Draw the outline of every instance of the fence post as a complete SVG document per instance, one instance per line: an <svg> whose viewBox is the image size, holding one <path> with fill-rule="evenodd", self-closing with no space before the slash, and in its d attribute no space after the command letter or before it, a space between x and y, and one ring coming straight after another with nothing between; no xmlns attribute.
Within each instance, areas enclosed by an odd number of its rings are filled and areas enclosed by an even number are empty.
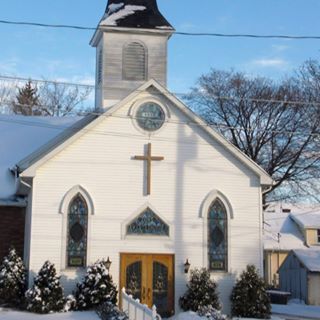
<svg viewBox="0 0 320 320"><path fill-rule="evenodd" d="M152 320L157 320L157 309L155 305L153 305L152 308Z"/></svg>

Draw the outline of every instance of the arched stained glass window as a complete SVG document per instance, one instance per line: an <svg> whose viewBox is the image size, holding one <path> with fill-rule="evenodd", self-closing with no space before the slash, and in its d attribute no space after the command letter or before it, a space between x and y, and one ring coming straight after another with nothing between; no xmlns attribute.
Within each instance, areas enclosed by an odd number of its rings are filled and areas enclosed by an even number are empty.
<svg viewBox="0 0 320 320"><path fill-rule="evenodd" d="M209 269L213 271L227 271L228 244L227 231L227 213L226 209L224 205L220 199L216 199L212 204L209 209L208 216L208 253Z"/></svg>
<svg viewBox="0 0 320 320"><path fill-rule="evenodd" d="M83 197L79 194L74 197L69 206L68 214L67 245L67 261L68 267L83 267L86 265L87 243L88 216L88 209L87 204Z"/></svg>
<svg viewBox="0 0 320 320"><path fill-rule="evenodd" d="M123 50L123 76L124 80L144 81L147 77L147 57L146 50L144 46L138 42L133 42L126 45Z"/></svg>

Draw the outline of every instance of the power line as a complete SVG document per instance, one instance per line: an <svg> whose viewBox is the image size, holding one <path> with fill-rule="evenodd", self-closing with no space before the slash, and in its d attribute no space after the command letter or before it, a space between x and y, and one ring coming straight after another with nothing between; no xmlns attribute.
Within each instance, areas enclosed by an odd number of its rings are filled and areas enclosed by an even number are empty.
<svg viewBox="0 0 320 320"><path fill-rule="evenodd" d="M191 121L183 122L185 121L165 120L163 121L166 123L178 125L184 125L198 127L208 128L221 130L222 129L229 129L238 131L265 132L276 134L290 135L291 136L297 134L297 135L306 134L307 136L320 137L320 133L309 133L296 131L278 130L272 130L244 128L241 127L231 126L222 123L208 124L204 123L204 124ZM73 129L69 126L65 126L48 124L35 121L26 121L19 119L3 119L2 120L0 116L0 122L7 122L16 123L29 126L33 126L46 127L53 129ZM78 115L81 116L88 116L90 115L99 117L114 118L133 120L140 120L141 118L133 116L123 115L107 114L96 112L88 112ZM121 134L116 132L109 132L115 134ZM131 137L131 135L124 135L127 137ZM102 130L101 133L105 133ZM78 131L77 127L75 130Z"/></svg>
<svg viewBox="0 0 320 320"><path fill-rule="evenodd" d="M46 83L53 84L59 84L69 86L73 86L89 88L95 89L95 85L85 84L70 82L59 81L40 79L28 78L15 76L1 75L0 74L0 79L12 81L25 82L30 81L35 83L39 83L48 84Z"/></svg>
<svg viewBox="0 0 320 320"><path fill-rule="evenodd" d="M173 33L177 35L185 36L212 37L237 38L265 39L280 39L303 40L320 40L320 36L314 35L301 35L269 34L262 35L256 34L243 34L239 33L231 34L222 33L200 32L188 32L174 31ZM0 20L1 24L13 25L22 26L29 26L45 28L64 29L71 29L83 31L94 31L98 29L103 30L107 28L101 27L91 27L75 25L57 24L51 24L34 22L20 21L4 20Z"/></svg>
<svg viewBox="0 0 320 320"><path fill-rule="evenodd" d="M234 101L244 101L262 103L278 103L290 105L307 105L320 106L320 102L316 101L302 101L288 100L268 99L236 97L224 96L220 96L209 93L201 92L194 93L196 92L183 93L167 91L157 93L153 93L154 96L159 96L168 95L175 96L179 97L196 96L207 98ZM45 80L30 78L18 77L14 76L0 75L0 79L13 81L24 82L29 80L34 83L45 83L71 86L75 86L93 89L96 89L95 85L84 84L71 82L65 82L50 80ZM138 92L145 92L145 90L134 89L131 93ZM113 89L124 89L121 87L113 87ZM105 85L101 88L107 88Z"/></svg>

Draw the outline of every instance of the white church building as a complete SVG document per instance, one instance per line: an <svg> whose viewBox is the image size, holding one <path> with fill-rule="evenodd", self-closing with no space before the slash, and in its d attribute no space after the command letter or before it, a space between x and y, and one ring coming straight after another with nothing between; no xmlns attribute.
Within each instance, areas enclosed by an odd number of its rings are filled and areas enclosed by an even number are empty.
<svg viewBox="0 0 320 320"><path fill-rule="evenodd" d="M158 10L156 0L109 0L106 11L91 41L91 45L96 48L96 112L80 119L67 119L1 116L0 130L5 138L0 144L0 231L8 237L1 240L0 248L20 241L14 238L22 234L21 250L28 270L30 283L46 259L55 264L66 292L71 292L85 271L85 267L99 259L110 257L110 271L118 288L126 287L128 291L148 305L156 304L161 315L167 315L179 311L179 297L185 292L189 274L185 272L186 261L194 268L207 267L218 284L224 311L230 311L229 297L236 278L251 263L263 272L262 215L262 191L273 183L266 172L204 122L167 89L167 42L175 31Z"/></svg>

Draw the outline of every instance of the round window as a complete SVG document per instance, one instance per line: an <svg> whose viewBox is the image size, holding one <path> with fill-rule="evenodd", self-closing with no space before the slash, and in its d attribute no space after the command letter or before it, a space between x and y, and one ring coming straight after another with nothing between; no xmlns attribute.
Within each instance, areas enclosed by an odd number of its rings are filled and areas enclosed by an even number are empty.
<svg viewBox="0 0 320 320"><path fill-rule="evenodd" d="M157 103L153 102L149 102L142 104L138 109L136 115L136 119L139 126L143 129L150 132L155 131L161 128L165 120L165 114L163 110Z"/></svg>

